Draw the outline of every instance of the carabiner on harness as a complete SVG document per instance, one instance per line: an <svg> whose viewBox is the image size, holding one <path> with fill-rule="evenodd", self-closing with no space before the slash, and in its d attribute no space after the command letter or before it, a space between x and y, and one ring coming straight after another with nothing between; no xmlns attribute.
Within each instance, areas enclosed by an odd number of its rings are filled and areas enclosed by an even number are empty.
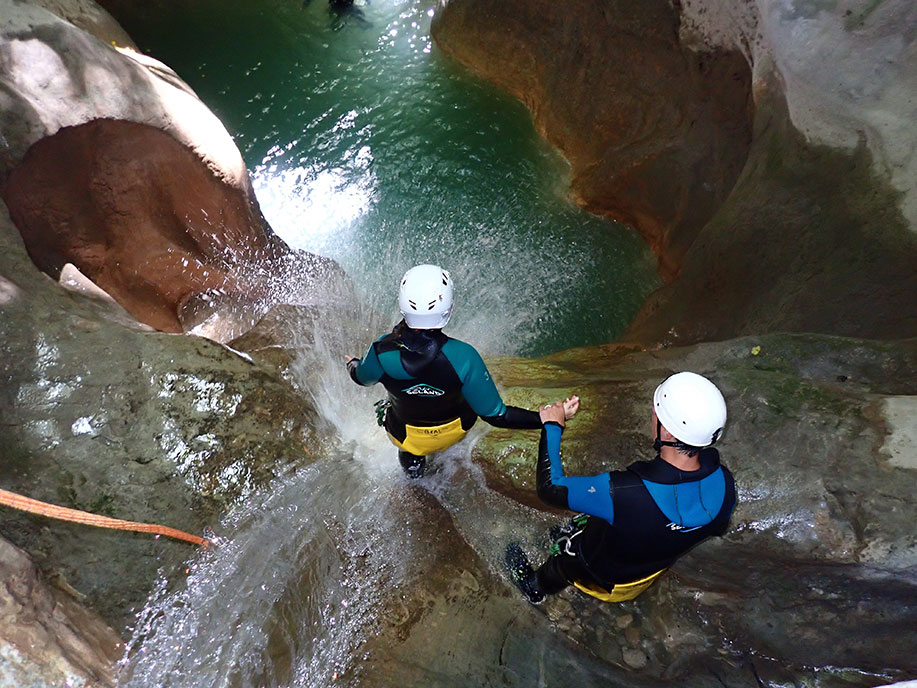
<svg viewBox="0 0 917 688"><path fill-rule="evenodd" d="M559 554L562 552L569 556L576 556L576 553L571 549L572 540L583 532L582 530L578 530L569 535L565 534L558 538L551 546L549 551L549 555L552 556Z"/></svg>
<svg viewBox="0 0 917 688"><path fill-rule="evenodd" d="M392 402L388 399L382 399L374 403L377 424L381 427L384 426L388 409L392 406Z"/></svg>

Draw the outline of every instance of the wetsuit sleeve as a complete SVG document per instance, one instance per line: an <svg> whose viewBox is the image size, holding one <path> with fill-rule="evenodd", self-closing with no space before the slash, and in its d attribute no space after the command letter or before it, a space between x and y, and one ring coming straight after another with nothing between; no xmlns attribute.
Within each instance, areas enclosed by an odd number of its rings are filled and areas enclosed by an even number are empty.
<svg viewBox="0 0 917 688"><path fill-rule="evenodd" d="M383 374L383 369L373 344L372 343L364 356L359 362L355 361L348 362L348 370L353 381L363 386L369 386L380 381Z"/></svg>
<svg viewBox="0 0 917 688"><path fill-rule="evenodd" d="M481 356L473 347L457 340L450 340L443 346L443 352L452 365L462 384L462 394L476 414L485 419L493 417L504 416L508 410L498 391Z"/></svg>
<svg viewBox="0 0 917 688"><path fill-rule="evenodd" d="M541 421L538 412L507 405L505 413L499 416L481 417L488 423L493 426L502 428L523 429L536 429L541 427Z"/></svg>
<svg viewBox="0 0 917 688"><path fill-rule="evenodd" d="M614 515L610 489L610 474L607 472L593 476L565 476L563 472L560 450L563 429L556 423L550 422L543 425L539 448L539 453L536 471L537 492L540 498L548 504L600 517L612 524Z"/></svg>

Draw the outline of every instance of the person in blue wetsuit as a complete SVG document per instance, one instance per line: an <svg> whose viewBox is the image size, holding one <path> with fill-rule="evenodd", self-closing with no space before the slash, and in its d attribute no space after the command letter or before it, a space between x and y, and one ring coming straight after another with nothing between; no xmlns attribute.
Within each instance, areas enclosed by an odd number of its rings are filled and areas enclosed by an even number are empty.
<svg viewBox="0 0 917 688"><path fill-rule="evenodd" d="M373 342L361 360L347 356L347 365L353 382L365 386L381 382L388 392L388 406L384 413L383 423L391 440L399 449L399 462L409 477L418 478L424 474L427 455L447 448L464 437L479 417L496 427L537 429L541 427L540 413L505 405L480 355L471 345L445 335L442 331L450 319L454 304L454 285L448 272L436 265L419 265L408 271L401 280L399 304L403 319L392 331Z"/></svg>
<svg viewBox="0 0 917 688"><path fill-rule="evenodd" d="M529 601L535 604L571 585L603 601L621 601L635 598L682 555L708 537L724 535L737 498L733 476L720 462L718 451L712 447L721 434L727 417L724 397L713 383L699 375L683 371L668 378L655 390L653 405L656 459L633 463L625 469L589 476L565 476L559 451L565 423L579 408L566 408L560 402L544 407L540 413L543 425L536 471L537 495L550 505L581 512L566 528L555 530L549 558L534 571L519 544L511 544L506 550L506 564L513 580Z"/></svg>

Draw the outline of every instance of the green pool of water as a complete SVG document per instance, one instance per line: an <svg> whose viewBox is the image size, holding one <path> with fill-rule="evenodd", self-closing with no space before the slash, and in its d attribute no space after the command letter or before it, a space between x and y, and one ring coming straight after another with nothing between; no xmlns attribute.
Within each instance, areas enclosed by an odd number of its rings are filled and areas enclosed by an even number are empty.
<svg viewBox="0 0 917 688"><path fill-rule="evenodd" d="M536 134L529 114L521 103L475 77L440 52L429 37L434 0L375 0L339 16L322 0L199 0L182 4L157 0L119 12L117 16L142 50L172 66L224 122L248 163L265 217L288 244L335 258L352 276L362 297L396 321L396 287L403 271L417 262L437 262L451 271L457 283L457 311L448 330L488 352L536 355L575 346L607 342L622 332L648 293L659 285L653 258L641 239L630 229L579 210L565 196L568 172L564 159Z"/></svg>

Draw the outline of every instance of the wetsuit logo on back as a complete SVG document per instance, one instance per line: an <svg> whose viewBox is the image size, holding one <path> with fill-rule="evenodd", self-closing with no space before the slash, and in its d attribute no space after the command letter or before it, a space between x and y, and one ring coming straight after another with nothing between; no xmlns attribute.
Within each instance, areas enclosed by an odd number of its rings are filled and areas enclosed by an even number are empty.
<svg viewBox="0 0 917 688"><path fill-rule="evenodd" d="M673 522L667 523L667 528L673 531L685 533L697 530L703 526L688 527L677 524Z"/></svg>
<svg viewBox="0 0 917 688"><path fill-rule="evenodd" d="M403 390L404 393L409 395L431 397L436 397L444 395L444 391L426 384L419 384Z"/></svg>

